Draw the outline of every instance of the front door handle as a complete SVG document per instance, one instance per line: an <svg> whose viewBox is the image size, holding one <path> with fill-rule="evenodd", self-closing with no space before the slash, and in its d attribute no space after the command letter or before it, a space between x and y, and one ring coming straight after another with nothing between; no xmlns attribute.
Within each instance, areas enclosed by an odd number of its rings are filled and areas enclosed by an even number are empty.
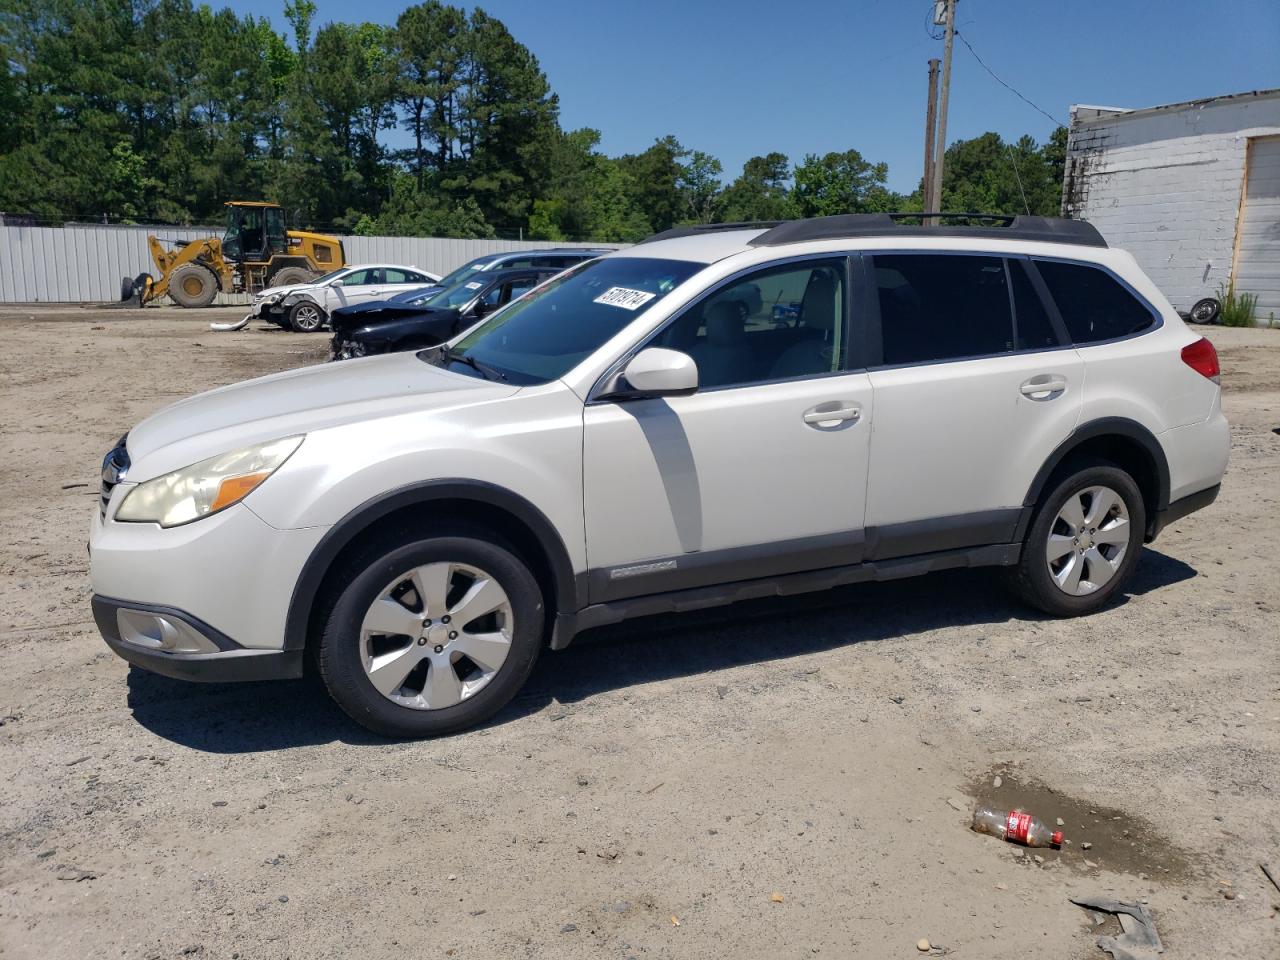
<svg viewBox="0 0 1280 960"><path fill-rule="evenodd" d="M861 407L857 404L837 401L820 404L805 411L802 419L804 423L821 428L835 426L844 422L856 423L860 419Z"/></svg>
<svg viewBox="0 0 1280 960"><path fill-rule="evenodd" d="M1024 381L1019 387L1021 394L1033 400L1042 401L1053 399L1065 392L1067 385L1066 377L1056 374L1043 374Z"/></svg>

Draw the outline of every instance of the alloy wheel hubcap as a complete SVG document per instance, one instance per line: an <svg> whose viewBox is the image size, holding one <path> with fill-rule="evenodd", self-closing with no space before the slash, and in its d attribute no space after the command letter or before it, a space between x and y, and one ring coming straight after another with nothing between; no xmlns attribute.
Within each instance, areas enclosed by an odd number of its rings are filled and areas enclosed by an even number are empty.
<svg viewBox="0 0 1280 960"><path fill-rule="evenodd" d="M380 592L367 611L360 628L360 654L366 677L384 697L402 706L422 710L438 710L455 705L483 690L499 671L510 652L513 623L512 605L505 591L491 575L477 567L453 562L438 562L416 567L395 578Z"/></svg>
<svg viewBox="0 0 1280 960"><path fill-rule="evenodd" d="M318 325L319 319L318 312L313 308L308 307L298 310L298 317L300 324L306 328L310 329Z"/></svg>
<svg viewBox="0 0 1280 960"><path fill-rule="evenodd" d="M1060 590L1072 596L1088 595L1104 587L1119 569L1128 550L1131 529L1129 515L1123 499L1117 492L1106 486L1092 486L1072 494L1063 505L1051 526L1045 550L1045 557L1050 575Z"/></svg>

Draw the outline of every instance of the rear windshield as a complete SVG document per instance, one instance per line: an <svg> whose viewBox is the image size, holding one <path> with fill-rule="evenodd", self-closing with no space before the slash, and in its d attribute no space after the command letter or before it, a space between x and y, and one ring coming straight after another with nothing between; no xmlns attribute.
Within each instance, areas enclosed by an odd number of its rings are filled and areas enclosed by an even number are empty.
<svg viewBox="0 0 1280 960"><path fill-rule="evenodd" d="M492 255L488 255L473 260L463 265L441 278L438 284L442 286L450 287L470 278L486 269L494 259Z"/></svg>
<svg viewBox="0 0 1280 960"><path fill-rule="evenodd" d="M475 375L475 368L448 358L464 356L515 384L527 385L558 379L699 270L704 264L645 258L608 258L584 263L548 281L477 325L446 353L432 350L421 355L426 361L448 365L451 370Z"/></svg>

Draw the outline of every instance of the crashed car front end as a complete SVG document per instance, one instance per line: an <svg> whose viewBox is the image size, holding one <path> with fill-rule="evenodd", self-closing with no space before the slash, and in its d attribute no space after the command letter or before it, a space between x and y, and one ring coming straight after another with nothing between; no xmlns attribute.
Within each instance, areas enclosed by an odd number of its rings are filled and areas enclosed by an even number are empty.
<svg viewBox="0 0 1280 960"><path fill-rule="evenodd" d="M254 296L252 302L249 318L262 320L283 326L287 325L289 310L296 300L296 292L291 290L281 290L277 291L267 290Z"/></svg>

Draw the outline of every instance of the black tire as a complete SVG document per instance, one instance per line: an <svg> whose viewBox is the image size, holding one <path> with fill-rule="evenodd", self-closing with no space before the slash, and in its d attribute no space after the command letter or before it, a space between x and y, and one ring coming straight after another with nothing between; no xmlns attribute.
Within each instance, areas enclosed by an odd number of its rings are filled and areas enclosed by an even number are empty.
<svg viewBox="0 0 1280 960"><path fill-rule="evenodd" d="M135 281L131 278L127 277L123 277L121 281L121 292L120 301L127 301L134 296L134 289Z"/></svg>
<svg viewBox="0 0 1280 960"><path fill-rule="evenodd" d="M1042 499L1025 538L1019 563L1008 571L1009 584L1016 595L1030 606L1055 616L1072 617L1090 614L1104 607L1125 585L1134 571L1142 549L1146 525L1145 506L1141 492L1131 475L1114 464L1103 461L1074 463L1051 480L1048 494ZM1092 487L1105 487L1119 495L1128 514L1129 528L1126 550L1110 580L1093 592L1083 595L1066 593L1053 578L1046 557L1046 549L1060 512L1070 498Z"/></svg>
<svg viewBox="0 0 1280 960"><path fill-rule="evenodd" d="M321 329L327 321L327 314L320 306L313 301L304 299L297 302L290 308L288 316L288 324L293 331L303 333L315 332Z"/></svg>
<svg viewBox="0 0 1280 960"><path fill-rule="evenodd" d="M206 307L213 303L219 289L218 280L212 271L205 266L195 263L187 263L176 268L170 277L168 291L170 297L181 306L188 308Z"/></svg>
<svg viewBox="0 0 1280 960"><path fill-rule="evenodd" d="M267 287L289 286L299 284L309 283L318 278L319 274L302 267L294 266L285 266L275 271L267 280Z"/></svg>
<svg viewBox="0 0 1280 960"><path fill-rule="evenodd" d="M1190 322L1198 324L1208 324L1216 322L1220 312L1221 304L1216 298L1209 297L1201 299L1194 304L1186 317Z"/></svg>
<svg viewBox="0 0 1280 960"><path fill-rule="evenodd" d="M422 738L444 735L474 726L493 716L515 696L530 674L543 644L546 620L541 591L530 570L514 551L481 531L461 529L446 534L407 543L388 540L370 547L348 565L336 582L345 584L327 617L317 647L317 668L331 696L353 720L380 735L402 738ZM486 685L461 702L439 709L417 709L394 702L373 687L362 662L360 628L366 613L390 581L420 566L443 561L468 565L485 571L505 592L512 608L511 644L505 660Z"/></svg>

